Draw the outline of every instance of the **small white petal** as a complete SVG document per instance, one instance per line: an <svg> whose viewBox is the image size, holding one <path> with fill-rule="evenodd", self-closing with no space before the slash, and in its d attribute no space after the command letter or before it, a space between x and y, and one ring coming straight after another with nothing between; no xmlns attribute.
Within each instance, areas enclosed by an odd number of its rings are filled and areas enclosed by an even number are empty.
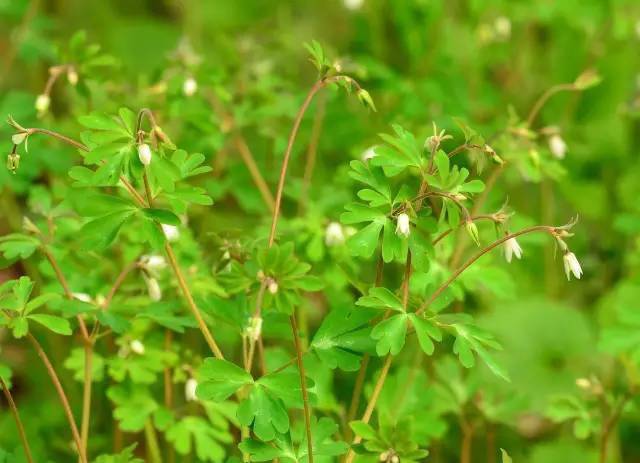
<svg viewBox="0 0 640 463"><path fill-rule="evenodd" d="M549 148L554 157L558 159L564 159L567 151L567 147L566 143L559 134L553 134L549 139Z"/></svg>
<svg viewBox="0 0 640 463"><path fill-rule="evenodd" d="M158 301L162 299L162 292L159 284L157 279L152 277L146 277L145 279L149 296L152 301Z"/></svg>
<svg viewBox="0 0 640 463"><path fill-rule="evenodd" d="M522 249L516 239L517 238L509 238L504 244L504 248L505 258L508 263L512 262L512 258L515 254L516 259L521 259L523 253Z"/></svg>
<svg viewBox="0 0 640 463"><path fill-rule="evenodd" d="M138 154L140 162L144 165L147 166L151 163L152 155L151 150L148 144L144 143L139 145L138 146Z"/></svg>
<svg viewBox="0 0 640 463"><path fill-rule="evenodd" d="M343 228L341 224L336 222L330 222L325 231L325 242L327 246L335 246L343 244L345 240L345 236Z"/></svg>
<svg viewBox="0 0 640 463"><path fill-rule="evenodd" d="M576 279L580 279L583 273L581 266L575 254L571 252L566 252L563 257L564 269L567 278L569 281L572 273Z"/></svg>
<svg viewBox="0 0 640 463"><path fill-rule="evenodd" d="M196 80L192 77L186 78L183 84L183 92L185 96L190 97L194 95L197 92L198 88L198 84Z"/></svg>
<svg viewBox="0 0 640 463"><path fill-rule="evenodd" d="M274 281L271 281L268 286L268 289L271 294L276 294L278 291L278 283Z"/></svg>
<svg viewBox="0 0 640 463"><path fill-rule="evenodd" d="M43 114L47 112L49 108L51 100L50 101L50 96L46 94L42 94L37 97L35 104L35 108L39 114Z"/></svg>
<svg viewBox="0 0 640 463"><path fill-rule="evenodd" d="M144 345L141 341L137 340L134 340L130 342L130 350L139 355L140 355L144 354L145 350L145 346Z"/></svg>
<svg viewBox="0 0 640 463"><path fill-rule="evenodd" d="M167 240L171 242L177 241L179 238L180 234L179 229L175 226L167 224L161 224L161 226Z"/></svg>
<svg viewBox="0 0 640 463"><path fill-rule="evenodd" d="M409 236L410 232L410 220L408 214L402 213L397 216L396 234L405 238Z"/></svg>
<svg viewBox="0 0 640 463"><path fill-rule="evenodd" d="M185 386L185 400L188 402L197 401L196 388L197 390L198 382L194 378L190 378L186 381Z"/></svg>
<svg viewBox="0 0 640 463"><path fill-rule="evenodd" d="M75 299L80 301L82 302L89 303L93 300L89 294L80 292L75 292L71 294Z"/></svg>
<svg viewBox="0 0 640 463"><path fill-rule="evenodd" d="M366 163L368 161L372 159L377 156L377 155L375 151L375 147L368 147L361 155L361 160Z"/></svg>
<svg viewBox="0 0 640 463"><path fill-rule="evenodd" d="M146 268L149 272L156 273L164 268L168 265L164 257L160 255L143 255L140 260L140 264Z"/></svg>
<svg viewBox="0 0 640 463"><path fill-rule="evenodd" d="M352 11L358 10L363 6L364 2L364 0L343 0L344 7Z"/></svg>

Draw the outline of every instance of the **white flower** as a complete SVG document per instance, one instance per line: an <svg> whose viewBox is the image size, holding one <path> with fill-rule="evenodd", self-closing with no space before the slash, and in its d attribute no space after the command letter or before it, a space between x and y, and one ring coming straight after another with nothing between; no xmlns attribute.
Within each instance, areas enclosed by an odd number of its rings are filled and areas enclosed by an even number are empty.
<svg viewBox="0 0 640 463"><path fill-rule="evenodd" d="M567 144L560 135L556 133L550 136L548 141L550 150L554 157L558 159L564 159L567 151Z"/></svg>
<svg viewBox="0 0 640 463"><path fill-rule="evenodd" d="M327 246L335 246L343 244L345 240L344 231L341 224L337 222L330 222L326 228L325 233L325 242Z"/></svg>
<svg viewBox="0 0 640 463"><path fill-rule="evenodd" d="M145 350L145 348L144 344L140 341L136 339L130 342L130 347L131 351L139 355L140 355L144 354Z"/></svg>
<svg viewBox="0 0 640 463"><path fill-rule="evenodd" d="M563 257L564 267L565 273L568 280L570 280L571 273L575 278L580 279L583 273L582 269L579 262L574 253L569 251L565 253Z"/></svg>
<svg viewBox="0 0 640 463"><path fill-rule="evenodd" d="M145 166L147 166L151 163L152 155L151 150L148 144L144 143L143 143L139 145L138 146L138 154L140 162Z"/></svg>
<svg viewBox="0 0 640 463"><path fill-rule="evenodd" d="M396 234L403 237L408 237L410 233L410 222L409 217L406 213L402 213L398 215L397 219Z"/></svg>
<svg viewBox="0 0 640 463"><path fill-rule="evenodd" d="M162 296L162 292L159 284L157 279L152 277L145 277L145 281L146 283L149 296L152 301L157 301L161 300Z"/></svg>
<svg viewBox="0 0 640 463"><path fill-rule="evenodd" d="M160 255L143 255L140 260L140 264L151 273L156 273L165 268L167 264L165 258Z"/></svg>
<svg viewBox="0 0 640 463"><path fill-rule="evenodd" d="M67 79L68 81L72 86L76 86L78 82L79 78L78 74L74 68L69 68L67 72Z"/></svg>
<svg viewBox="0 0 640 463"><path fill-rule="evenodd" d="M371 147L367 148L361 155L361 160L366 163L368 161L372 159L377 156L377 155L375 151L375 147Z"/></svg>
<svg viewBox="0 0 640 463"><path fill-rule="evenodd" d="M73 298L82 302L88 303L92 303L92 299L90 295L86 293L78 292L73 292L72 294Z"/></svg>
<svg viewBox="0 0 640 463"><path fill-rule="evenodd" d="M190 378L186 381L185 386L185 400L188 402L197 401L196 389L197 389L198 384L197 380L193 378Z"/></svg>
<svg viewBox="0 0 640 463"><path fill-rule="evenodd" d="M261 317L251 317L249 320L249 324L246 329L246 333L250 340L257 341L261 335L261 330L263 321Z"/></svg>
<svg viewBox="0 0 640 463"><path fill-rule="evenodd" d="M183 92L185 96L190 97L194 95L197 92L198 88L198 84L196 80L192 77L189 77L184 81L183 86Z"/></svg>
<svg viewBox="0 0 640 463"><path fill-rule="evenodd" d="M511 23L510 19L504 16L500 16L495 19L494 24L494 29L496 33L497 38L501 40L505 40L509 38L511 34Z"/></svg>
<svg viewBox="0 0 640 463"><path fill-rule="evenodd" d="M278 284L275 280L271 280L268 285L268 291L272 294L276 294L278 290Z"/></svg>
<svg viewBox="0 0 640 463"><path fill-rule="evenodd" d="M514 254L517 259L521 259L523 253L522 249L516 239L517 238L509 238L504 244L504 251L506 262L510 263Z"/></svg>
<svg viewBox="0 0 640 463"><path fill-rule="evenodd" d="M48 94L40 94L37 98L35 104L35 108L39 116L45 114L48 110L51 102L50 97Z"/></svg>
<svg viewBox="0 0 640 463"><path fill-rule="evenodd" d="M161 226L167 240L171 242L177 241L179 238L180 234L179 229L175 226L167 224L161 224Z"/></svg>
<svg viewBox="0 0 640 463"><path fill-rule="evenodd" d="M358 10L363 6L364 2L364 0L343 0L344 7L352 11Z"/></svg>

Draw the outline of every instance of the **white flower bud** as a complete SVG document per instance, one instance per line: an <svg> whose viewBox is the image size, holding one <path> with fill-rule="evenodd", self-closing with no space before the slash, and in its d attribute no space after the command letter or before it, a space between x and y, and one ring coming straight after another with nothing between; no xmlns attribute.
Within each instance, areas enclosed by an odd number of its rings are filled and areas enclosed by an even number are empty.
<svg viewBox="0 0 640 463"><path fill-rule="evenodd" d="M576 279L580 279L583 273L581 266L577 258L573 252L567 251L563 257L564 268L567 279L569 280L572 273Z"/></svg>
<svg viewBox="0 0 640 463"><path fill-rule="evenodd" d="M143 255L140 259L140 264L147 270L152 273L156 273L164 269L167 265L166 261L164 257L160 255Z"/></svg>
<svg viewBox="0 0 640 463"><path fill-rule="evenodd" d="M72 294L73 298L82 302L88 303L92 303L92 299L90 295L86 293L78 292L73 292Z"/></svg>
<svg viewBox="0 0 640 463"><path fill-rule="evenodd" d="M495 19L494 24L494 29L496 33L496 38L500 40L506 40L510 38L511 34L511 23L510 19L504 16L500 16Z"/></svg>
<svg viewBox="0 0 640 463"><path fill-rule="evenodd" d="M361 155L361 160L366 163L368 161L372 159L377 156L374 145L371 147L367 148Z"/></svg>
<svg viewBox="0 0 640 463"><path fill-rule="evenodd" d="M391 463L399 463L400 461L399 456L395 454L391 457L390 462Z"/></svg>
<svg viewBox="0 0 640 463"><path fill-rule="evenodd" d="M516 239L517 238L511 238L504 242L504 253L506 261L510 263L514 254L517 259L521 259L523 253L522 249Z"/></svg>
<svg viewBox="0 0 640 463"><path fill-rule="evenodd" d="M42 115L46 113L48 111L51 102L50 97L48 94L40 94L37 98L35 104L35 108L38 114L38 115Z"/></svg>
<svg viewBox="0 0 640 463"><path fill-rule="evenodd" d="M465 227L468 233L472 239L476 244L476 245L480 246L479 232L477 226L472 220L468 220L465 224Z"/></svg>
<svg viewBox="0 0 640 463"><path fill-rule="evenodd" d="M335 246L343 244L345 240L344 231L341 224L337 222L330 222L325 231L325 242L327 246Z"/></svg>
<svg viewBox="0 0 640 463"><path fill-rule="evenodd" d="M550 136L548 142L550 150L554 157L558 159L564 159L567 151L567 144L560 135L556 133Z"/></svg>
<svg viewBox="0 0 640 463"><path fill-rule="evenodd" d="M389 451L385 451L381 453L380 453L379 457L379 461L382 462L386 462L389 456Z"/></svg>
<svg viewBox="0 0 640 463"><path fill-rule="evenodd" d="M404 213L399 214L397 218L396 233L399 236L407 238L410 233L410 220L408 214Z"/></svg>
<svg viewBox="0 0 640 463"><path fill-rule="evenodd" d="M278 291L278 284L275 280L271 280L268 285L268 291L272 294L276 294Z"/></svg>
<svg viewBox="0 0 640 463"><path fill-rule="evenodd" d="M143 355L145 352L145 348L144 344L140 341L136 339L130 342L130 347L131 351L139 355Z"/></svg>
<svg viewBox="0 0 640 463"><path fill-rule="evenodd" d="M364 0L343 0L344 7L349 10L354 11L361 9L364 3Z"/></svg>
<svg viewBox="0 0 640 463"><path fill-rule="evenodd" d="M171 242L177 241L179 239L180 233L179 229L175 226L167 224L161 224L161 226L167 240Z"/></svg>
<svg viewBox="0 0 640 463"><path fill-rule="evenodd" d="M196 80L192 77L189 77L184 81L183 86L183 92L185 96L190 97L194 95L197 92L198 88L198 84Z"/></svg>
<svg viewBox="0 0 640 463"><path fill-rule="evenodd" d="M74 68L69 68L67 72L67 79L70 84L70 85L75 86L77 85L79 78L78 74Z"/></svg>
<svg viewBox="0 0 640 463"><path fill-rule="evenodd" d="M152 155L151 150L148 144L144 143L138 145L138 154L140 162L145 166L151 165L150 164L152 159Z"/></svg>
<svg viewBox="0 0 640 463"><path fill-rule="evenodd" d="M578 387L586 391L590 390L592 386L592 384L590 380L586 378L577 378L575 382Z"/></svg>
<svg viewBox="0 0 640 463"><path fill-rule="evenodd" d="M145 279L149 296L152 301L157 301L161 300L162 296L162 292L159 284L157 279L152 277L145 277Z"/></svg>
<svg viewBox="0 0 640 463"><path fill-rule="evenodd" d="M197 380L193 378L190 378L186 381L185 386L185 399L187 402L191 402L199 400L197 398L196 391L198 384Z"/></svg>

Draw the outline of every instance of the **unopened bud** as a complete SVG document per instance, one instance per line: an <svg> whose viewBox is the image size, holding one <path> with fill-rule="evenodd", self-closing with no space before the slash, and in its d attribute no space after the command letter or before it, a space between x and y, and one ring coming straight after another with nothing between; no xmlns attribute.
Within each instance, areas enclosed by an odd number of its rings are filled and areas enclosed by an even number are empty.
<svg viewBox="0 0 640 463"><path fill-rule="evenodd" d="M15 174L18 168L19 168L20 160L20 155L17 153L10 153L9 155L8 153L6 165L8 170Z"/></svg>
<svg viewBox="0 0 640 463"><path fill-rule="evenodd" d="M151 150L148 144L144 143L138 145L138 154L140 162L145 166L151 165L150 164L152 159L152 155Z"/></svg>
<svg viewBox="0 0 640 463"><path fill-rule="evenodd" d="M190 378L186 381L185 386L185 399L188 403L189 402L197 401L197 397L196 392L198 385L198 384L197 380L193 378Z"/></svg>
<svg viewBox="0 0 640 463"><path fill-rule="evenodd" d="M269 292L272 294L276 294L278 291L278 283L274 280L273 280L269 283L268 288Z"/></svg>
<svg viewBox="0 0 640 463"><path fill-rule="evenodd" d="M162 292L159 283L157 279L152 277L145 277L145 281L146 281L149 298L153 301L157 301L161 300L162 296Z"/></svg>
<svg viewBox="0 0 640 463"><path fill-rule="evenodd" d="M263 321L261 317L252 317L249 319L249 323L246 329L246 333L250 340L256 341L260 338Z"/></svg>
<svg viewBox="0 0 640 463"><path fill-rule="evenodd" d="M472 220L467 220L465 224L465 227L468 233L472 239L476 244L476 245L480 246L479 234L477 226Z"/></svg>
<svg viewBox="0 0 640 463"><path fill-rule="evenodd" d="M35 104L35 108L39 116L41 116L45 114L48 110L50 106L50 101L51 103L50 96L47 94L40 94L37 98Z"/></svg>
<svg viewBox="0 0 640 463"><path fill-rule="evenodd" d="M198 88L198 84L196 80L192 77L189 77L184 81L183 86L183 92L185 96L190 97L194 95L197 92Z"/></svg>
<svg viewBox="0 0 640 463"><path fill-rule="evenodd" d="M143 343L141 341L137 340L133 340L132 342L131 340L130 347L131 351L139 355L143 355L145 352L145 347Z"/></svg>
<svg viewBox="0 0 640 463"><path fill-rule="evenodd" d="M22 225L22 227L24 231L29 233L40 234L40 230L38 228L27 216L23 216Z"/></svg>
<svg viewBox="0 0 640 463"><path fill-rule="evenodd" d="M69 83L73 86L77 85L79 79L78 74L75 69L75 68L72 67L68 69L67 74L67 79Z"/></svg>
<svg viewBox="0 0 640 463"><path fill-rule="evenodd" d="M161 227L166 238L169 242L173 242L178 240L180 235L180 232L177 226L166 224L161 224Z"/></svg>

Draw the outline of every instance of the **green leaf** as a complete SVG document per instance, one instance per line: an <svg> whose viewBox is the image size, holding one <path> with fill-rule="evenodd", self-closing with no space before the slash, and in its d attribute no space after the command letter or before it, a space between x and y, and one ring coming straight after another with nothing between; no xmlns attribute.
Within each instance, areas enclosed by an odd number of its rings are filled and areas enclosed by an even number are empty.
<svg viewBox="0 0 640 463"><path fill-rule="evenodd" d="M371 425L362 421L350 421L349 425L356 435L361 437L366 440L376 439L377 434Z"/></svg>
<svg viewBox="0 0 640 463"><path fill-rule="evenodd" d="M48 302L60 299L60 295L55 293L45 293L31 300L26 304L25 309L25 314L29 314L36 309L48 303Z"/></svg>
<svg viewBox="0 0 640 463"><path fill-rule="evenodd" d="M366 258L371 257L377 247L379 236L383 226L384 220L383 222L375 221L366 226L348 239L347 244L348 248L354 256L360 256Z"/></svg>
<svg viewBox="0 0 640 463"><path fill-rule="evenodd" d="M274 396L261 386L257 386L252 388L248 398L239 404L237 415L239 422L243 425L248 426L253 424L253 431L259 438L265 441L269 441L275 438L276 433L285 433L289 428L289 418L285 407L281 399Z"/></svg>
<svg viewBox="0 0 640 463"><path fill-rule="evenodd" d="M58 334L65 335L71 335L72 333L71 327L68 321L61 317L45 314L33 314L26 317L44 326L50 330Z"/></svg>
<svg viewBox="0 0 640 463"><path fill-rule="evenodd" d="M500 450L501 450L502 463L513 463L512 459L505 450L501 448Z"/></svg>
<svg viewBox="0 0 640 463"><path fill-rule="evenodd" d="M373 329L371 333L371 338L378 340L376 347L376 351L379 356L383 356L389 353L395 356L401 351L405 343L407 328L407 314L402 313L393 316L377 324Z"/></svg>
<svg viewBox="0 0 640 463"><path fill-rule="evenodd" d="M226 360L211 358L206 358L199 370L199 377L200 379L197 390L197 395L200 399L205 400L222 401L228 398L243 386L253 383L253 379L250 374L238 366Z"/></svg>
<svg viewBox="0 0 640 463"><path fill-rule="evenodd" d="M152 208L144 208L143 213L149 218L157 221L162 224L166 224L170 225L179 226L181 222L178 216L172 212L168 210L164 209Z"/></svg>
<svg viewBox="0 0 640 463"><path fill-rule="evenodd" d="M37 238L27 235L15 233L13 234L6 235L0 238L0 251L6 260L12 261L16 259L26 259L32 255L37 250L40 245L40 242Z"/></svg>
<svg viewBox="0 0 640 463"><path fill-rule="evenodd" d="M433 341L434 340L440 342L442 339L442 332L433 324L421 317L412 313L409 317L414 328L421 348L427 355L432 355L435 347Z"/></svg>
<svg viewBox="0 0 640 463"><path fill-rule="evenodd" d="M400 312L404 312L404 308L401 300L393 292L386 288L382 287L374 287L369 290L368 295L360 297L357 301L355 305L380 309L391 309Z"/></svg>
<svg viewBox="0 0 640 463"><path fill-rule="evenodd" d="M182 419L170 426L166 433L167 440L172 443L178 454L183 455L188 455L194 450L197 457L200 461L218 462L223 460L225 455L225 449L219 440L229 441L231 437L210 425L204 418L196 416L189 416Z"/></svg>
<svg viewBox="0 0 640 463"><path fill-rule="evenodd" d="M134 211L128 210L124 210L105 215L88 222L82 227L79 233L82 238L85 249L103 249L110 245L116 238L120 229L124 223L128 219L133 215Z"/></svg>

